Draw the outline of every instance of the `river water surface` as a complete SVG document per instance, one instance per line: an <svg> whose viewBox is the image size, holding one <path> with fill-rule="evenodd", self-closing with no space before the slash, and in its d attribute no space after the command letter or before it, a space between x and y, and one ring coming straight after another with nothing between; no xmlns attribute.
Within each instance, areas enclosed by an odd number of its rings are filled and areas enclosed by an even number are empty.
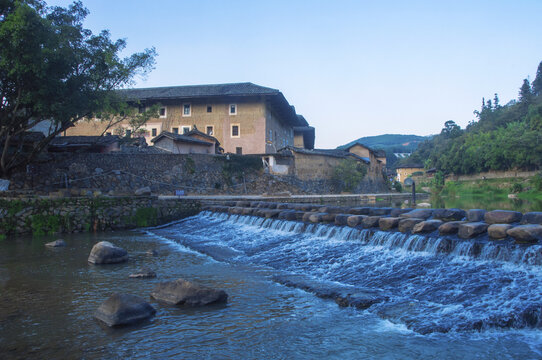
<svg viewBox="0 0 542 360"><path fill-rule="evenodd" d="M65 236L68 247L48 250L43 244L52 238L19 238L0 241L0 358L112 358L198 358L221 359L257 358L289 359L350 358L417 359L542 359L542 281L541 276L542 252L539 246L521 247L481 242L473 246L471 242L450 241L353 229L220 214L202 213L171 225L147 231ZM161 304L148 298L156 282L175 279L179 277L224 290L230 295L227 306L198 309L183 309ZM112 292L127 292L147 298L158 309L155 317L139 326L116 329L106 328L92 318L92 313ZM367 309L341 308L333 301L313 295L328 289L355 293L358 288L378 291L386 300ZM131 259L126 264L95 266L86 263L92 245L104 239L128 250ZM155 280L128 279L128 275L147 265L159 275ZM279 284L276 279L290 279L289 287ZM148 249L158 249L158 256L146 255Z"/></svg>

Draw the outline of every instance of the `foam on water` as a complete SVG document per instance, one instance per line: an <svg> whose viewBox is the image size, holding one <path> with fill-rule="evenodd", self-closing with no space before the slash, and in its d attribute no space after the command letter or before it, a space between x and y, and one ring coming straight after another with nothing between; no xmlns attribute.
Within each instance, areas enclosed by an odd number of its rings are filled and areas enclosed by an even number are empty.
<svg viewBox="0 0 542 360"><path fill-rule="evenodd" d="M321 283L323 289L333 283L356 289L375 289L385 294L387 300L373 305L367 310L394 324L422 334L436 332L485 331L496 328L541 328L542 291L541 276L541 246L520 246L504 243L481 242L403 234L396 232L373 231L322 224L305 224L300 222L204 212L187 221L156 232L167 232L165 237L174 239L183 245L225 261L247 263L289 273L302 275Z"/></svg>

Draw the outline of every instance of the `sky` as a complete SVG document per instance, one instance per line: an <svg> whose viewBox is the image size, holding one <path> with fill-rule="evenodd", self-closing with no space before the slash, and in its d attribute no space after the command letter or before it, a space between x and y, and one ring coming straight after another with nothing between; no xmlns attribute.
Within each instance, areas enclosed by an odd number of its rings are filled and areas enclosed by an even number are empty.
<svg viewBox="0 0 542 360"><path fill-rule="evenodd" d="M208 0L82 0L90 12L84 25L95 33L108 28L113 39L124 38L128 43L125 56L154 46L158 53L155 68L145 79L137 78L134 87L145 87L248 82L280 90L289 102L316 130L316 148L333 148L361 137L385 134L406 134L427 135L439 133L447 120L453 120L463 128L474 118L473 111L480 108L483 97L492 99L497 92L502 105L516 98L524 78L534 79L538 65L542 60L542 0L375 0L369 1L269 0L265 1L249 0L212 1ZM45 0L50 5L68 6L71 0Z"/></svg>

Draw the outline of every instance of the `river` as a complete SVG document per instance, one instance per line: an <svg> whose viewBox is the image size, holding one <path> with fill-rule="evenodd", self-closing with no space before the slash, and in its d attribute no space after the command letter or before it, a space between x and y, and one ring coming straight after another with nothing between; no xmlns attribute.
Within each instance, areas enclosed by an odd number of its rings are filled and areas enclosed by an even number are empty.
<svg viewBox="0 0 542 360"><path fill-rule="evenodd" d="M221 359L257 358L282 359L347 359L368 358L391 359L507 359L542 359L542 280L541 276L542 252L539 246L519 247L482 241L477 243L424 238L393 233L370 232L355 229L204 212L168 226L144 231L66 235L67 248L49 249L43 246L52 237L7 239L0 242L0 353L2 359L29 358L161 358L198 358ZM157 282L180 277L223 290L229 293L228 306L186 310L161 304L150 299L148 295ZM146 323L133 327L109 329L92 318L92 313L110 294L118 291L144 296L157 310L156 316ZM314 296L328 289L350 292L366 289L377 292L387 299L363 310L352 307L341 308L332 300ZM86 260L93 244L104 239L129 250L130 260L122 265L91 266ZM129 279L128 275L146 265L158 273L157 279ZM147 255L149 248L158 250L158 256Z"/></svg>

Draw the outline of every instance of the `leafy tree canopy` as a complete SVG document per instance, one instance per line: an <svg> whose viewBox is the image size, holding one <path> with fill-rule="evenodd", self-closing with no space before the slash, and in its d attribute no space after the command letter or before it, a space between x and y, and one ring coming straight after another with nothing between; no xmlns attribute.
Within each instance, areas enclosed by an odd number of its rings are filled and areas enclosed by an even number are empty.
<svg viewBox="0 0 542 360"><path fill-rule="evenodd" d="M118 55L126 46L125 40L111 40L109 32L105 30L96 35L83 27L83 21L89 12L80 1L76 1L67 8L59 7L48 7L43 0L0 0L0 173L5 174L17 166L23 165L37 156L54 137L73 125L78 120L107 110L121 112L122 103L114 90L131 84L136 75L144 75L152 69L156 52L153 48L122 58ZM31 152L20 151L28 130L45 122L49 124L50 134L44 140L34 143Z"/></svg>

